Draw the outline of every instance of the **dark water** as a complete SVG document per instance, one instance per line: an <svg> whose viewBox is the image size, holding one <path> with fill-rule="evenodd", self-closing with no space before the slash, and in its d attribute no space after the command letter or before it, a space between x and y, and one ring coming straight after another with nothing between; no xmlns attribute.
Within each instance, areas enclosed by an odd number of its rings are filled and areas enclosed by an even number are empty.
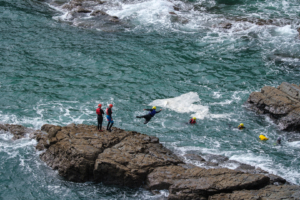
<svg viewBox="0 0 300 200"><path fill-rule="evenodd" d="M96 124L95 110L98 103L105 105L113 103L114 119L118 127L157 136L164 145L180 155L190 151L225 155L231 159L254 165L281 176L296 184L300 184L299 155L299 142L286 142L293 134L280 131L268 118L257 115L245 107L244 103L252 91L257 91L265 85L277 86L284 81L299 84L300 44L297 29L299 25L299 5L296 0L292 1L171 1L156 0L148 1L112 1L103 7L108 14L118 16L122 23L112 24L103 24L85 16L74 19L67 18L59 7L67 1L48 2L32 0L0 1L0 122L21 124L30 127L39 128L45 123L64 125L71 123ZM40 161L34 149L34 141L27 139L12 142L10 134L1 134L0 139L0 157L2 161L0 167L0 196L4 199L159 199L143 189L130 189L91 183L78 184L65 181ZM147 126L134 116L144 113L142 109L154 104L163 109ZM195 126L185 125L191 116L197 116L199 123ZM271 24L260 26L256 24L258 19L273 20ZM176 17L169 14L175 5L181 8ZM283 138L283 145L279 147L273 145L279 135ZM220 23L232 23L232 29L220 29ZM243 121L247 129L240 131L233 128ZM262 142L257 138L261 133L270 138L268 142Z"/></svg>

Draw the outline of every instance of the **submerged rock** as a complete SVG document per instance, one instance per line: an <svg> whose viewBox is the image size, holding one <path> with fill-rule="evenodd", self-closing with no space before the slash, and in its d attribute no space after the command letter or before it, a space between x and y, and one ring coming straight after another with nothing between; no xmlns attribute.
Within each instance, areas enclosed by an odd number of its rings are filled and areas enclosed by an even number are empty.
<svg viewBox="0 0 300 200"><path fill-rule="evenodd" d="M94 11L90 14L91 16L104 15L108 16L109 15L105 12L101 10L97 10L95 11Z"/></svg>
<svg viewBox="0 0 300 200"><path fill-rule="evenodd" d="M28 134L30 138L35 138L38 132L36 130L19 125L7 124L0 124L0 130L4 130L3 131L12 133L14 135L12 139L14 140L23 138Z"/></svg>
<svg viewBox="0 0 300 200"><path fill-rule="evenodd" d="M255 92L251 93L247 101L252 109L256 110L259 114L268 114L279 126L281 130L291 131L295 131L300 132L300 86L283 82L278 88L267 86L263 87L260 92Z"/></svg>
<svg viewBox="0 0 300 200"><path fill-rule="evenodd" d="M219 25L221 26L219 27L226 29L230 29L232 26L232 24L230 23L224 23Z"/></svg>

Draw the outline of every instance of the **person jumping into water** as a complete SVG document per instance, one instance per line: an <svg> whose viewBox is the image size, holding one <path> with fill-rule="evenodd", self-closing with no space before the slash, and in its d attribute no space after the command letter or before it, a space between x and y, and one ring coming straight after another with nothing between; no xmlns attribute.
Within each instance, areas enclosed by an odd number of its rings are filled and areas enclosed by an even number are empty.
<svg viewBox="0 0 300 200"><path fill-rule="evenodd" d="M102 127L103 117L104 111L101 109L102 105L103 104L98 104L98 108L96 110L97 115L98 127L98 131L102 131Z"/></svg>
<svg viewBox="0 0 300 200"><path fill-rule="evenodd" d="M109 104L109 106L106 110L106 115L108 123L107 125L107 129L110 133L111 131L111 129L114 123L113 119L112 118L112 109L113 105L111 104Z"/></svg>
<svg viewBox="0 0 300 200"><path fill-rule="evenodd" d="M152 109L145 109L143 110L150 111L147 115L140 116L136 116L136 118L145 118L145 120L144 124L147 124L151 119L151 118L155 116L155 114L156 114L162 111L162 109L159 110L161 111L156 111L156 106L153 106Z"/></svg>
<svg viewBox="0 0 300 200"><path fill-rule="evenodd" d="M196 117L194 117L189 120L189 124L196 124Z"/></svg>

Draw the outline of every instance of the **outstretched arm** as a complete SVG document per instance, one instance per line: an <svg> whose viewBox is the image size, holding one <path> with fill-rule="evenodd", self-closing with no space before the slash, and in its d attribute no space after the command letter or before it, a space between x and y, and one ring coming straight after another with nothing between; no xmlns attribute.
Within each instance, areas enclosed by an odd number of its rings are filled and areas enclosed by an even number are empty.
<svg viewBox="0 0 300 200"><path fill-rule="evenodd" d="M160 113L162 110L161 108L158 112L157 110L156 113Z"/></svg>
<svg viewBox="0 0 300 200"><path fill-rule="evenodd" d="M153 110L151 109L145 109L143 110L149 111Z"/></svg>

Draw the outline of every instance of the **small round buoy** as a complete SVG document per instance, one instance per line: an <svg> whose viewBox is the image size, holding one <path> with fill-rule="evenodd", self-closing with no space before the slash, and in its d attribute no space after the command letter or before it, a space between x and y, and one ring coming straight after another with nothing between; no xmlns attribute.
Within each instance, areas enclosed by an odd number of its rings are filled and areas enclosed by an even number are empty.
<svg viewBox="0 0 300 200"><path fill-rule="evenodd" d="M259 136L260 140L268 140L268 138L263 135L261 135Z"/></svg>

